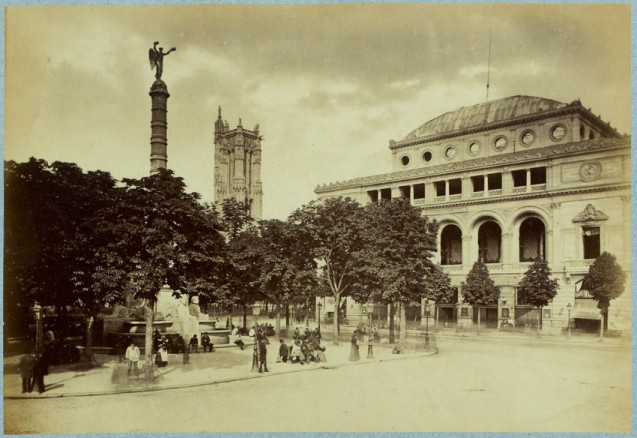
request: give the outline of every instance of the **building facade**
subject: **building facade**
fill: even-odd
[[[222,120],[221,108],[219,108],[218,118],[215,123],[214,142],[215,152],[214,201],[219,203],[228,198],[233,198],[240,202],[245,203],[248,212],[253,219],[257,221],[262,219],[262,200],[263,194],[260,174],[261,164],[261,138],[258,125],[252,130],[244,129],[240,119],[238,126],[234,129],[230,129],[227,121]]]
[[[597,256],[605,251],[612,253],[628,275],[625,292],[610,304],[607,329],[629,333],[631,301],[630,277],[631,245],[630,138],[622,135],[577,101],[568,104],[538,97],[514,96],[451,111],[421,125],[399,141],[390,141],[389,148],[392,155],[392,172],[331,184],[319,185],[315,191],[318,197],[348,196],[363,204],[396,197],[406,197],[426,215],[439,223],[437,261],[447,273],[458,291],[455,303],[438,306],[436,316],[443,323],[469,325],[477,321],[477,311],[462,302],[461,283],[477,260],[483,260],[502,295],[497,305],[480,309],[481,322],[495,328],[507,320],[518,326],[533,326],[539,315],[517,293],[518,284],[535,257],[545,258],[559,284],[557,296],[540,314],[542,330],[557,333],[570,325],[573,329],[595,330],[599,327],[600,315],[595,302],[580,286],[582,279]]]

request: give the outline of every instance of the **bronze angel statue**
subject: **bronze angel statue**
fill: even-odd
[[[163,70],[163,58],[167,55],[173,51],[177,51],[174,47],[164,53],[162,46],[157,50],[158,41],[153,43],[153,48],[149,49],[149,58],[151,70],[155,67],[156,69],[156,73],[155,75],[156,79],[161,79],[162,74]]]

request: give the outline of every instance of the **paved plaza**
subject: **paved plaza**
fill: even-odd
[[[631,374],[630,347],[627,341],[609,340],[598,342],[593,338],[576,340],[492,337],[487,336],[440,336],[438,340],[439,354],[427,356],[420,351],[397,356],[380,346],[375,351],[376,361],[365,361],[363,352],[360,365],[350,366],[345,356],[349,346],[333,347],[329,366],[272,364],[270,373],[261,375],[250,372],[251,351],[230,350],[213,353],[220,362],[237,360],[237,364],[212,370],[195,364],[191,373],[230,375],[231,368],[241,369],[241,375],[207,384],[182,381],[184,387],[159,391],[33,399],[5,398],[5,432],[13,434],[45,433],[170,432],[237,432],[316,431],[321,432],[412,431],[569,432],[629,432],[631,427]],[[170,374],[177,376],[183,370],[175,369]]]

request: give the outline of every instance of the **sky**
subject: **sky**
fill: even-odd
[[[284,219],[295,209],[315,199],[316,185],[391,171],[389,140],[400,140],[418,126],[446,112],[486,101],[487,70],[490,78],[489,101],[513,95],[539,96],[567,103],[577,99],[622,133],[630,133],[630,10],[628,4],[393,4],[92,6],[9,6],[5,11],[5,160],[27,161],[29,157],[77,163],[84,171],[101,169],[120,179],[145,177],[150,171],[150,87],[155,78],[148,61],[148,51],[157,40],[163,48],[178,48],[164,59],[163,78],[171,95],[168,101],[168,167],[185,180],[189,191],[201,193],[203,201],[213,202],[214,164],[213,131],[219,105],[231,129],[240,121],[247,130],[259,123],[262,142],[263,219]]]

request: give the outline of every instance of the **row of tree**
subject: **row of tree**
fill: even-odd
[[[429,259],[436,246],[437,225],[423,216],[404,199],[364,206],[348,198],[335,198],[302,206],[286,220],[265,220],[254,224],[242,203],[226,199],[218,212],[216,206],[200,202],[199,195],[186,192],[183,180],[165,169],[145,178],[117,181],[104,171],[84,172],[75,164],[32,159],[25,163],[5,162],[5,308],[12,319],[9,325],[29,320],[29,310],[35,302],[54,306],[61,311],[72,304],[86,315],[87,355],[91,355],[92,326],[105,305],[124,301],[129,295],[145,303],[146,327],[146,359],[150,369],[153,311],[158,293],[165,284],[176,294],[203,297],[205,302],[245,308],[260,300],[276,305],[278,331],[282,306],[292,303],[309,303],[318,295],[334,296],[335,340],[339,331],[338,311],[344,298],[350,296],[359,302],[375,301],[394,305],[419,303],[424,296],[439,302],[449,301],[453,292],[448,277]]]
[[[276,330],[280,329],[281,312],[285,305],[312,302],[317,295],[334,297],[334,339],[338,341],[340,306],[346,296],[360,303],[373,301],[390,306],[390,339],[393,343],[394,307],[401,308],[401,342],[405,335],[405,308],[427,299],[440,304],[453,302],[455,292],[447,275],[431,261],[432,252],[436,252],[438,224],[424,216],[404,198],[362,206],[350,198],[332,198],[303,205],[284,220],[251,221],[243,203],[226,199],[220,207],[200,202],[199,194],[187,193],[183,180],[164,168],[150,177],[117,181],[104,171],[84,172],[74,163],[49,163],[33,158],[26,163],[5,162],[5,250],[4,279],[5,321],[8,325],[29,319],[28,312],[34,302],[64,310],[70,304],[82,310],[87,322],[87,355],[91,354],[92,325],[105,304],[123,302],[128,295],[145,302],[147,370],[151,368],[152,319],[154,306],[160,289],[167,284],[175,295],[200,296],[204,302],[246,308],[259,300],[273,304],[277,311]],[[478,307],[496,303],[499,293],[482,263],[476,263],[462,289],[464,302]],[[544,306],[555,296],[556,282],[549,279],[546,264],[520,285],[521,293],[535,306]]]

